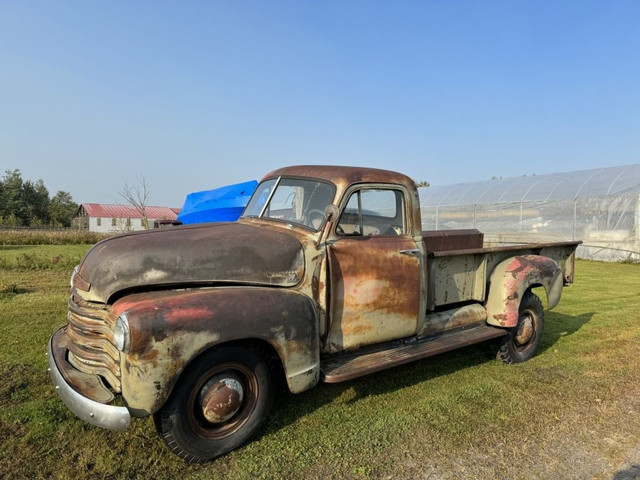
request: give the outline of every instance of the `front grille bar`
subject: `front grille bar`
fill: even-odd
[[[113,338],[113,329],[116,319],[105,305],[90,303],[72,296],[69,300],[69,309],[67,317],[68,323],[66,333],[70,340],[68,360],[75,368],[84,373],[100,375],[112,388],[116,392],[121,392],[120,371],[120,353],[115,346]]]

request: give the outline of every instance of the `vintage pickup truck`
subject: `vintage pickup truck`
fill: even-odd
[[[541,286],[550,309],[559,302],[563,286],[573,282],[576,242],[486,248],[478,230],[422,232],[417,187],[408,176],[386,170],[329,166],[296,166],[273,171],[263,178],[238,222],[192,225],[116,236],[95,244],[72,274],[67,324],[52,335],[48,349],[50,374],[57,391],[70,410],[88,423],[114,430],[125,430],[133,417],[152,416],[169,449],[188,461],[207,461],[233,450],[252,436],[267,416],[274,394],[274,382],[282,381],[293,394],[305,391],[322,382],[340,382],[489,339],[497,343],[497,357],[508,363],[525,361],[534,355],[543,334],[543,306],[531,289]]]

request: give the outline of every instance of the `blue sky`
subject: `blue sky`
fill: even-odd
[[[187,193],[255,179],[278,167],[295,164],[342,164],[394,169],[434,185],[640,163],[640,2],[636,1],[274,1],[0,1],[0,171],[19,168],[27,180],[43,179],[51,194],[61,189],[70,192],[76,202],[118,203],[123,184],[145,176],[153,205],[181,206]]]

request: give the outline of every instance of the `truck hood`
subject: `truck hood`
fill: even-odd
[[[78,269],[73,283],[76,288],[90,292],[86,296],[93,301],[107,302],[117,292],[134,289],[146,289],[150,287],[187,286],[222,284],[248,284],[287,287],[296,285],[304,276],[304,256],[302,246],[296,238],[287,234],[253,226],[236,223],[167,228],[123,235],[107,239],[97,244],[88,252]]]

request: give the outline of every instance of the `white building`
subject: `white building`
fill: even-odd
[[[127,205],[116,205],[89,203],[82,203],[78,213],[78,221],[81,228],[88,229],[89,231],[101,233],[113,233],[130,231],[143,230],[144,228],[141,214],[135,207]],[[179,208],[147,206],[145,211],[148,222],[149,228],[153,228],[156,221],[175,221],[180,210]]]

